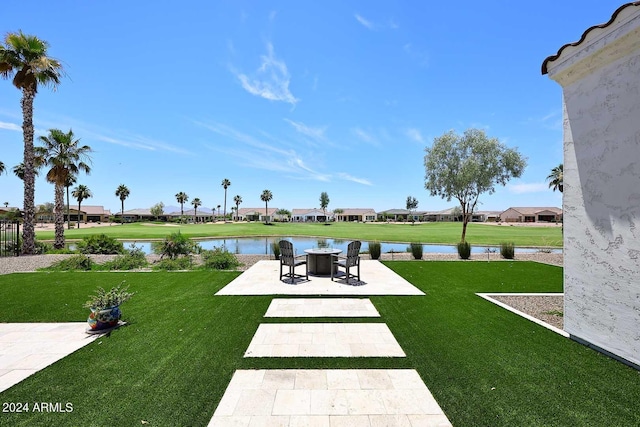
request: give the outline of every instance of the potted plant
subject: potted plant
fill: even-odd
[[[92,311],[87,320],[89,327],[88,332],[101,331],[118,326],[121,315],[120,305],[130,299],[134,295],[128,291],[128,286],[123,287],[124,281],[117,286],[107,291],[101,287],[98,288],[95,295],[91,295],[89,300],[84,304],[84,308],[88,308]]]

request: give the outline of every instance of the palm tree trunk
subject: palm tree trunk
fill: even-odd
[[[70,229],[70,205],[69,186],[66,186],[66,205],[67,229]]]
[[[78,203],[78,207],[77,222],[77,227],[79,230],[80,226],[80,216],[81,202],[79,199]]]
[[[21,103],[23,115],[24,158],[24,190],[23,213],[24,224],[23,229],[23,238],[22,253],[30,255],[35,253],[35,226],[34,228],[35,210],[34,200],[35,194],[35,180],[34,151],[33,138],[34,140],[33,117],[33,102],[35,95],[35,89],[24,88]]]
[[[55,226],[55,235],[54,248],[59,249],[63,249],[65,244],[64,229],[64,212],[63,214],[64,206],[64,193],[62,184],[55,184],[54,210]]]
[[[124,224],[124,214],[123,216],[124,208],[124,199],[121,199],[121,224]]]

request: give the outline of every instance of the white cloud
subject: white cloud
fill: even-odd
[[[10,130],[15,131],[22,131],[22,127],[13,123],[3,122],[0,121],[0,129]]]
[[[421,133],[418,129],[414,128],[410,128],[406,130],[406,135],[412,140],[419,143],[424,143],[424,139]]]
[[[375,28],[374,24],[370,21],[366,19],[360,15],[356,13],[354,16],[357,21],[362,25],[367,28],[371,30],[375,29]]]
[[[267,54],[261,56],[261,65],[252,77],[242,73],[235,73],[243,88],[248,92],[254,95],[267,99],[275,101],[282,101],[294,105],[299,101],[291,92],[289,88],[290,76],[285,62],[277,59],[275,55],[273,45],[270,43],[267,44]]]
[[[284,120],[292,126],[293,126],[296,131],[304,135],[317,139],[323,139],[326,127],[320,128],[316,128],[308,126],[300,122],[296,122],[285,118]]]
[[[509,184],[507,187],[510,192],[517,194],[523,194],[536,193],[540,192],[549,191],[548,183],[521,183],[519,184]]]
[[[352,133],[361,140],[367,143],[375,145],[378,145],[376,138],[374,136],[360,128],[354,128],[353,130],[352,128]]]
[[[365,185],[371,186],[372,184],[369,180],[362,178],[355,177],[349,174],[345,173],[338,173],[337,176],[345,180],[354,182]]]

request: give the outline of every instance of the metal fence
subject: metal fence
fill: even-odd
[[[0,220],[0,257],[11,256],[19,256],[20,252],[20,241],[19,237],[20,233],[20,223],[17,221]]]

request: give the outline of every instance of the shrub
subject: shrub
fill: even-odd
[[[380,259],[381,251],[381,243],[379,242],[369,242],[368,245],[370,258],[376,260]]]
[[[187,270],[191,269],[192,265],[192,260],[190,256],[185,256],[180,258],[170,259],[162,259],[153,265],[153,269],[156,270],[172,271],[173,270]]]
[[[82,254],[78,254],[53,264],[45,270],[64,271],[81,270],[88,271],[92,269],[95,264],[87,255]]]
[[[500,251],[501,255],[504,259],[514,259],[515,247],[513,242],[505,242],[501,243]]]
[[[124,252],[124,247],[122,243],[111,237],[104,234],[99,234],[86,237],[76,245],[78,249],[82,254],[119,254]]]
[[[468,242],[464,241],[466,242],[459,242],[457,245],[457,250],[460,257],[460,258],[465,260],[470,258],[471,252],[471,246]]]
[[[53,250],[53,245],[49,243],[45,242],[37,241],[36,239],[35,244],[35,254],[45,254],[52,250]]]
[[[140,247],[136,247],[133,243],[130,248],[123,254],[117,256],[114,260],[106,262],[103,265],[104,269],[109,270],[131,270],[139,268],[146,267],[148,264],[145,254]]]
[[[423,253],[423,245],[420,243],[411,243],[410,246],[411,252],[414,258],[414,259],[419,260],[417,259],[422,259]]]
[[[201,249],[199,245],[180,233],[181,232],[176,232],[165,238],[164,240],[154,247],[154,251],[160,254],[162,259],[166,256],[174,260],[180,256],[187,256],[195,253],[199,253]]]
[[[122,287],[125,281],[107,291],[101,287],[97,288],[95,295],[90,295],[88,301],[83,306],[86,308],[101,310],[113,307],[116,307],[129,300],[134,294],[126,291],[128,291],[128,286]]]
[[[227,270],[234,269],[240,265],[240,264],[235,255],[229,252],[225,249],[215,248],[212,250],[203,250],[202,253],[203,268],[221,270]]]
[[[278,260],[280,259],[280,251],[279,242],[272,242],[271,245],[271,249],[275,259]]]

